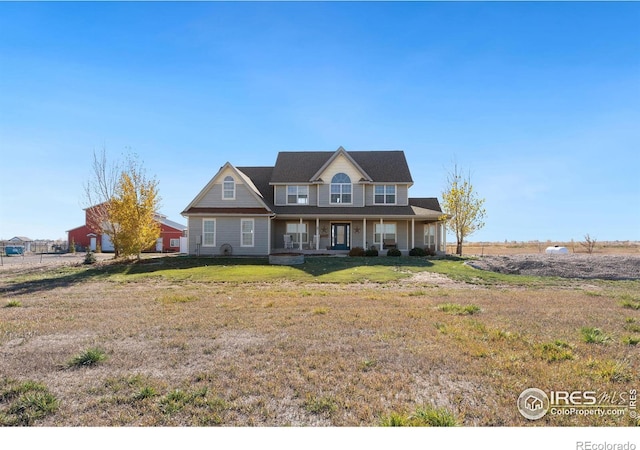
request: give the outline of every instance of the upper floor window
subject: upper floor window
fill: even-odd
[[[287,186],[287,204],[303,204],[305,205],[309,204],[309,187],[305,185],[295,186]]]
[[[376,185],[374,188],[374,204],[396,204],[396,185]]]
[[[228,176],[224,178],[223,187],[223,199],[235,199],[235,181],[233,177],[229,176]]]
[[[352,188],[351,181],[349,176],[343,173],[337,173],[332,179],[331,184],[330,203],[335,204],[341,204],[343,203],[348,204],[352,204]]]

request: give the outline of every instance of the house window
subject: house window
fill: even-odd
[[[348,175],[341,173],[337,173],[332,179],[331,184],[331,188],[330,203],[335,204],[352,204],[352,188],[351,181]]]
[[[434,224],[427,224],[425,225],[424,236],[424,245],[430,248],[435,248],[436,238],[436,225]]]
[[[381,224],[379,223],[375,223],[374,232],[374,243],[382,247],[383,240],[391,240],[396,243],[396,223],[385,223]]]
[[[241,247],[254,247],[254,219],[241,219]]]
[[[203,219],[203,226],[202,245],[206,247],[215,247],[216,243],[216,219]]]
[[[376,185],[374,188],[374,204],[396,204],[396,185]]]
[[[291,222],[293,223],[287,223],[286,228],[286,234],[291,235],[294,243],[299,245],[300,241],[300,236],[302,243],[308,243],[308,230],[307,223]]]
[[[170,238],[170,247],[174,247],[176,248],[180,247],[180,239],[176,239],[172,238],[171,240]]]
[[[299,186],[287,186],[287,204],[303,204],[305,205],[309,203],[309,190],[308,186],[303,185]]]
[[[228,176],[224,178],[223,187],[223,199],[231,199],[231,200],[235,199],[235,181],[233,177],[229,176]]]

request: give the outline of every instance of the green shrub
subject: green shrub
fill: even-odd
[[[100,363],[106,360],[106,356],[105,352],[101,349],[97,348],[90,348],[85,351],[75,356],[68,361],[67,367],[86,367],[95,365]]]
[[[360,247],[355,247],[351,248],[348,254],[349,256],[354,257],[361,257],[365,256],[365,252],[364,248]]]
[[[22,305],[22,303],[18,300],[9,300],[5,305],[5,307],[21,307]]]
[[[415,247],[409,251],[409,255],[412,256],[423,257],[427,256],[427,253],[425,249],[419,247]]]
[[[374,248],[370,248],[365,251],[365,256],[368,257],[378,256],[378,250]]]
[[[400,257],[402,254],[400,250],[396,248],[392,248],[387,251],[387,256],[394,257]]]
[[[98,261],[97,260],[94,253],[90,251],[87,251],[86,255],[85,253],[84,264],[91,265],[89,264],[94,264]]]

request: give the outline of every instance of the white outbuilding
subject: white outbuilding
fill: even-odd
[[[566,247],[558,246],[553,246],[551,247],[547,247],[545,251],[546,254],[567,254],[569,253],[567,248]]]

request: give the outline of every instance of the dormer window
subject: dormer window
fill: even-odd
[[[235,181],[233,177],[229,176],[228,176],[224,178],[223,185],[223,194],[222,198],[227,200],[231,200],[235,199]]]
[[[352,204],[352,186],[350,177],[344,173],[338,173],[332,178],[331,185],[331,193],[330,204]]]

